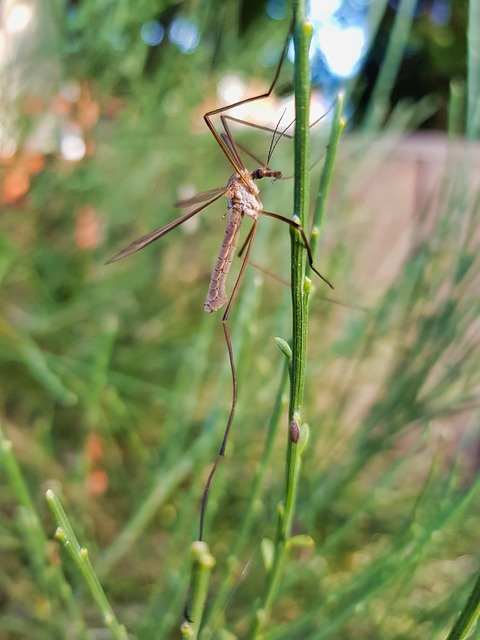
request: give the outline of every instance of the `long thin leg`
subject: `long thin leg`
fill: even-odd
[[[279,63],[273,80],[267,92],[252,97],[246,98],[230,105],[215,109],[204,114],[204,120],[218,144],[236,171],[241,175],[244,168],[243,163],[239,163],[237,158],[234,157],[227,145],[215,127],[211,119],[212,116],[222,113],[235,107],[261,99],[268,98],[271,94],[277,82],[287,51],[293,24],[289,27],[289,33],[285,43]]]
[[[224,115],[223,118],[236,123],[241,124],[248,127],[274,134],[279,134],[278,124],[276,128],[270,127],[266,125],[261,125],[254,123],[228,115]],[[282,137],[293,139],[293,135],[285,133],[294,122],[293,120],[285,129],[282,133]],[[317,121],[311,125],[316,124]]]
[[[235,143],[236,147],[242,151],[256,162],[258,166],[263,166],[263,162],[249,150],[243,145],[237,141],[235,141]],[[228,138],[225,133],[222,132],[220,135],[225,142],[228,143]]]
[[[288,129],[295,123],[295,119],[282,129],[280,129],[280,121],[275,128],[274,128],[249,122],[245,120],[228,115],[221,116],[222,123],[225,129],[225,120],[260,130],[268,132],[273,134],[273,136],[267,158],[267,163],[263,166],[268,166],[271,158],[276,147],[281,138],[293,139],[293,134],[287,133]],[[313,128],[319,122],[332,110],[335,104],[335,100],[325,113],[309,125],[309,128]],[[257,162],[262,165],[263,163],[253,156],[250,152],[246,150],[235,140],[235,145],[240,148]],[[237,103],[224,108],[226,109],[230,109],[235,107],[242,103]],[[264,96],[259,96],[260,98]]]
[[[232,379],[232,402],[229,416],[219,452],[216,460],[207,479],[202,499],[200,518],[199,540],[203,540],[204,522],[211,483],[221,460],[224,456],[229,435],[235,413],[238,395],[238,382],[236,372],[235,360],[227,323],[228,319],[248,262],[257,228],[258,223],[258,219],[255,219],[246,241],[242,250],[246,247],[245,252],[240,270],[222,319],[222,324],[229,357]],[[268,216],[283,222],[294,228],[300,233],[306,249],[310,268],[327,284],[333,289],[333,285],[313,266],[313,258],[307,238],[302,226],[298,223],[282,215],[270,212],[262,211],[262,215]]]
[[[282,138],[293,139],[294,135],[286,133],[295,122],[294,120],[281,130],[279,128],[281,119],[274,129],[264,125],[260,125],[243,120],[227,114],[221,116],[222,125],[228,134],[220,133],[220,136],[230,150],[233,142],[233,155],[243,164],[237,149],[241,150],[254,160],[260,166],[269,167],[270,161],[277,146]],[[234,139],[228,126],[227,121],[233,122],[256,129],[266,131],[273,134],[267,156],[267,159],[265,163],[255,156],[239,142]],[[312,128],[327,115],[332,109],[335,103],[335,101],[325,113],[308,126]],[[227,108],[232,108],[237,105],[233,105]]]
[[[249,232],[243,244],[237,254],[239,258],[241,258],[247,246],[249,246],[249,245],[251,238],[252,233],[254,229],[254,227],[252,227]]]
[[[282,215],[265,211],[261,211],[262,215],[268,216],[283,222],[296,229],[300,234],[304,243],[308,258],[310,268],[333,290],[334,288],[327,278],[324,277],[315,267],[313,263],[313,258],[310,246],[307,239],[305,232],[302,226],[297,222]]]
[[[227,145],[231,151],[232,155],[237,161],[240,167],[245,167],[244,163],[240,155],[235,141],[228,125],[227,121],[223,115],[220,118],[225,134],[225,138],[221,133],[220,137],[226,142],[228,141]]]
[[[282,278],[275,273],[259,264],[251,260],[248,260],[248,264],[269,277],[285,286],[290,288],[291,284],[290,282]]]
[[[268,168],[273,151],[276,147],[279,140],[280,140],[282,136],[292,140],[294,136],[284,133],[294,122],[290,123],[283,131],[278,132],[278,126],[274,129],[266,126],[258,125],[226,115],[220,117],[225,130],[229,129],[230,139],[233,139],[233,137],[228,126],[227,121],[231,121],[272,133],[273,135],[270,145],[269,151],[267,155],[267,160],[265,163],[257,157],[243,145],[236,140],[235,141],[236,150],[241,149],[244,153],[253,159],[259,166],[263,166],[264,168]],[[224,142],[228,142],[229,138],[223,133],[220,134]]]
[[[226,116],[221,115],[220,118],[225,132],[220,134],[221,139],[232,152],[232,156],[236,158],[241,165],[245,166],[239,153],[239,146],[235,140],[230,129]],[[242,171],[239,177],[240,177],[247,187],[250,192],[251,188],[247,178]],[[264,164],[256,158],[254,158],[264,169],[268,169],[268,162]],[[269,148],[272,149],[273,138]],[[281,178],[281,173],[277,172],[273,172],[278,174]],[[252,155],[248,151],[248,155]],[[247,172],[246,167],[244,172]]]
[[[222,319],[222,324],[229,357],[232,380],[232,402],[229,416],[219,452],[216,460],[211,470],[206,483],[202,499],[200,517],[199,540],[203,540],[204,522],[208,499],[209,492],[212,480],[219,464],[225,453],[226,447],[236,408],[238,393],[238,385],[234,354],[227,325],[227,321],[229,316],[247,265],[258,223],[258,219],[255,219],[249,234],[249,241],[242,264]]]
[[[249,124],[248,122],[233,118],[227,115],[220,116],[220,117],[225,133],[221,133],[220,135],[229,148],[231,148],[235,157],[243,164],[238,149],[242,149],[247,155],[254,159],[257,164],[265,168],[269,168],[269,163],[274,149],[286,130],[290,127],[293,122],[283,131],[279,132],[278,129],[279,122],[274,130],[268,127],[257,126],[252,124],[251,126],[271,132],[273,134],[268,153],[266,163],[263,162],[248,150],[235,140],[228,124],[228,120],[240,123]],[[291,139],[294,136],[285,136]],[[277,134],[278,138],[276,139]]]

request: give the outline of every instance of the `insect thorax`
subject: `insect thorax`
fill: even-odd
[[[242,214],[247,215],[254,218],[258,217],[258,212],[262,210],[263,206],[258,197],[259,190],[248,171],[245,171],[242,178],[237,172],[230,177],[225,194],[229,200],[229,208],[235,207],[241,210]]]

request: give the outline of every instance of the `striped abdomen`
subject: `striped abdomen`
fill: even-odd
[[[212,275],[210,282],[209,289],[204,306],[204,310],[209,313],[220,309],[228,299],[225,290],[225,282],[230,269],[238,242],[241,223],[243,218],[243,209],[234,203],[230,209],[227,226],[222,244]]]

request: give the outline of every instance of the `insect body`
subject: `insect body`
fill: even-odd
[[[228,182],[225,193],[228,199],[229,216],[223,242],[211,277],[209,289],[203,309],[208,313],[219,310],[228,300],[225,288],[226,281],[238,242],[241,225],[244,215],[251,217],[256,223],[263,208],[262,204],[258,196],[259,190],[254,181],[255,178],[268,177],[281,178],[281,173],[277,171],[258,169],[252,172],[242,171],[242,179],[237,172],[231,176]]]
[[[265,165],[250,172],[245,166],[229,127],[228,121],[243,122],[224,113],[237,106],[269,97],[278,79],[283,61],[286,55],[289,39],[287,39],[272,83],[268,91],[260,95],[244,99],[236,103],[207,112],[204,116],[205,122],[220,147],[235,171],[228,181],[227,185],[199,194],[188,200],[177,203],[178,206],[187,207],[199,205],[161,228],[137,239],[110,259],[107,264],[125,257],[145,247],[190,219],[224,195],[228,198],[229,215],[223,241],[212,273],[208,292],[203,309],[209,313],[216,311],[227,303],[222,319],[222,326],[228,353],[232,378],[232,399],[230,411],[219,452],[208,477],[203,494],[200,516],[199,540],[203,540],[204,521],[210,485],[219,463],[225,453],[228,438],[235,414],[238,392],[238,386],[233,348],[231,342],[227,322],[248,261],[255,236],[260,214],[283,222],[296,230],[300,235],[306,250],[310,267],[326,284],[333,288],[329,281],[315,268],[311,251],[304,229],[297,221],[279,214],[265,211],[259,197],[259,191],[255,181],[267,177],[275,179],[281,178],[281,172],[269,168],[270,159],[277,142],[282,136],[291,137],[283,132],[278,133],[278,126],[274,131],[265,126],[256,127],[274,133]],[[238,242],[241,224],[245,215],[252,219],[252,225],[245,242],[242,263],[229,299],[225,289],[226,281],[233,259]],[[224,131],[219,133],[212,120],[212,116],[219,116]]]

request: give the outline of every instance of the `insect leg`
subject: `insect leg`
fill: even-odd
[[[232,104],[212,110],[204,114],[204,121],[227,158],[238,173],[241,174],[244,168],[243,163],[239,164],[238,159],[231,151],[225,141],[217,130],[212,121],[212,116],[223,113],[235,107],[262,99],[270,96],[277,82],[287,51],[293,24],[289,27],[289,33],[286,39],[279,63],[276,70],[273,80],[267,92],[241,100]]]
[[[287,224],[295,229],[300,233],[301,237],[306,249],[310,268],[332,289],[334,289],[333,285],[316,269],[313,263],[313,258],[310,246],[304,230],[300,223],[279,214],[274,213],[265,211],[261,211],[262,215],[268,216],[283,222]]]
[[[258,223],[258,219],[254,219],[252,227],[248,237],[248,243],[239,273],[234,286],[228,303],[222,318],[222,323],[229,359],[232,378],[232,400],[230,412],[219,452],[216,460],[207,479],[204,490],[201,505],[199,535],[199,540],[203,540],[204,524],[209,492],[212,480],[219,464],[225,453],[226,447],[236,408],[238,393],[238,382],[237,378],[234,354],[228,329],[227,322],[229,316],[246,268],[257,228]]]

